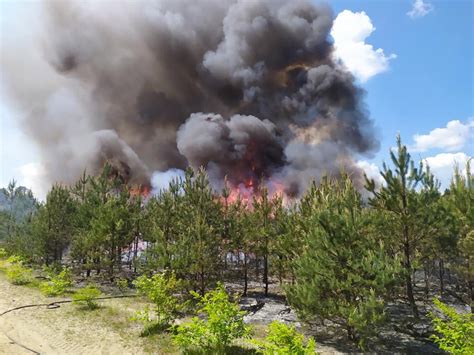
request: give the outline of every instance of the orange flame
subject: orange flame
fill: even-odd
[[[228,186],[229,190],[229,195],[226,201],[231,204],[235,203],[239,200],[248,207],[251,207],[254,197],[258,195],[261,185],[255,183],[254,179],[249,179],[237,185],[232,185]],[[273,178],[261,183],[264,184],[267,189],[269,197],[272,198],[281,197],[285,205],[289,204],[292,198],[288,196],[285,191],[285,185]]]
[[[150,196],[151,190],[149,186],[135,185],[130,187],[130,196],[135,197],[141,196],[144,198],[146,198]]]

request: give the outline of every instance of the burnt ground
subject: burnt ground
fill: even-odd
[[[434,276],[430,276],[431,292],[427,295],[425,291],[424,274],[420,271],[416,276],[415,291],[416,301],[420,315],[419,320],[413,317],[408,303],[402,298],[397,298],[387,302],[385,312],[387,316],[387,322],[380,330],[375,338],[369,341],[366,352],[381,354],[444,354],[429,338],[434,331],[427,313],[436,311],[432,304],[432,299],[439,296],[442,301],[454,307],[459,311],[469,312],[470,308],[457,297],[454,283],[446,280],[445,291],[441,297],[439,293],[439,280]],[[278,283],[271,284],[269,297],[263,297],[263,284],[256,282],[250,282],[248,296],[241,298],[242,309],[248,310],[249,314],[245,318],[246,322],[257,325],[266,325],[276,320],[295,325],[306,334],[314,337],[317,343],[318,352],[325,354],[348,353],[362,353],[359,349],[347,339],[345,332],[336,325],[328,321],[315,322],[309,325],[299,322],[295,311],[287,305]],[[237,283],[230,283],[225,286],[237,292],[242,291],[242,286]]]

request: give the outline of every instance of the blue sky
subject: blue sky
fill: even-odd
[[[412,19],[406,14],[410,9],[412,1],[383,1],[332,1],[335,14],[345,9],[355,12],[365,11],[377,29],[366,40],[377,48],[383,48],[386,53],[395,53],[398,58],[391,60],[389,70],[373,77],[363,85],[368,92],[367,102],[373,118],[381,129],[382,146],[377,158],[385,160],[387,150],[393,143],[395,135],[399,130],[406,143],[410,143],[411,137],[415,134],[427,133],[436,127],[444,127],[448,121],[455,119],[465,121],[474,115],[474,98],[473,94],[474,70],[473,48],[474,44],[474,21],[472,1],[430,1],[434,9],[423,17]]]
[[[340,20],[338,42],[342,53],[340,59],[349,67],[354,64],[355,76],[360,69],[369,74],[359,76],[361,84],[367,92],[366,103],[379,132],[381,147],[373,159],[368,159],[369,169],[388,159],[388,150],[394,143],[395,135],[400,132],[405,143],[413,148],[413,155],[417,158],[427,158],[446,187],[453,162],[463,163],[474,154],[474,55],[474,1],[438,1],[385,0],[359,1],[335,0],[330,2],[336,17],[346,10]],[[19,129],[17,122],[19,115],[1,93],[1,81],[0,77],[1,153],[0,187],[6,185],[10,179],[15,178],[32,188],[40,195],[44,194],[35,179],[42,173],[38,169],[40,158],[37,150]],[[23,23],[18,20],[26,2],[0,0],[1,39],[13,35],[20,41],[24,39],[22,29]],[[358,31],[359,25],[363,30],[358,38],[351,38],[352,34]],[[374,54],[378,48],[383,49],[383,53]],[[375,59],[364,56],[375,55]]]
[[[413,150],[412,155],[416,158],[428,158],[429,163],[442,181],[443,186],[447,186],[453,161],[461,164],[474,155],[474,128],[472,124],[474,115],[474,59],[473,55],[474,39],[474,10],[472,1],[423,1],[430,9],[426,14],[411,18],[407,13],[413,9],[414,2],[409,0],[399,1],[342,1],[332,1],[335,15],[346,9],[356,13],[364,11],[369,17],[375,29],[365,41],[377,48],[382,48],[386,54],[396,54],[396,58],[390,60],[388,70],[372,77],[363,84],[367,92],[366,101],[372,117],[380,131],[381,149],[372,161],[379,166],[383,160],[387,160],[390,147],[394,145],[395,136],[399,131],[405,144],[416,146],[413,135],[428,135],[435,129],[435,142]],[[461,121],[464,135],[463,144],[446,148],[444,142],[456,137],[450,136],[460,134],[459,130],[436,131],[437,128],[446,128],[447,123],[454,120]]]

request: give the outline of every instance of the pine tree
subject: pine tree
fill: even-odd
[[[397,152],[390,150],[390,156],[394,169],[389,168],[384,162],[382,174],[385,184],[378,189],[373,180],[367,180],[366,189],[374,195],[368,202],[374,207],[386,211],[390,216],[394,224],[394,229],[395,233],[393,243],[401,249],[403,256],[403,263],[405,271],[405,284],[407,297],[415,317],[418,317],[418,310],[415,303],[412,280],[412,275],[413,269],[412,265],[415,252],[420,236],[413,232],[421,222],[417,213],[422,209],[427,207],[421,204],[416,188],[418,184],[424,180],[425,176],[425,171],[422,163],[416,169],[406,146],[402,144],[400,136],[397,136]]]
[[[238,263],[241,267],[239,268],[243,278],[243,296],[247,296],[249,275],[249,255],[252,250],[253,241],[251,236],[253,227],[252,220],[252,215],[247,206],[239,197],[231,203],[226,200],[226,195],[224,190],[223,196],[224,200],[223,205],[225,219],[224,222],[224,234],[226,239],[225,243],[225,247],[232,250],[232,253],[237,254]]]
[[[417,195],[419,200],[417,204],[421,207],[417,210],[418,222],[413,230],[413,234],[418,236],[419,245],[417,245],[419,262],[424,265],[425,277],[425,297],[429,297],[430,285],[430,275],[434,269],[433,265],[438,261],[438,273],[440,284],[440,293],[444,293],[444,265],[446,261],[452,260],[455,256],[454,250],[456,249],[457,237],[454,232],[456,222],[452,212],[443,199],[439,190],[440,184],[434,177],[430,169],[427,165],[422,186]]]
[[[188,268],[195,282],[195,287],[197,287],[202,295],[204,295],[206,288],[216,280],[221,266],[220,252],[222,243],[222,212],[221,205],[219,200],[212,190],[206,173],[203,168],[194,173],[190,170],[187,171],[183,183],[183,195],[182,224],[183,228],[180,234],[179,241],[180,248],[179,253],[186,261]]]
[[[143,221],[143,234],[144,240],[148,242],[149,246],[146,251],[146,263],[141,266],[150,271],[155,271],[159,269],[175,270],[180,277],[185,276],[181,274],[180,260],[175,257],[178,246],[177,242],[182,226],[183,203],[182,186],[182,181],[177,179],[170,182],[169,188],[160,192],[149,200],[145,207]]]
[[[279,201],[279,197],[271,198],[266,187],[260,187],[258,194],[253,197],[252,208],[253,230],[251,234],[254,242],[254,246],[257,256],[257,262],[259,255],[263,260],[263,276],[262,281],[264,284],[264,290],[265,296],[268,296],[269,280],[269,261],[272,245],[270,245],[276,241],[276,231],[275,214]],[[257,272],[258,270],[258,262],[257,264]]]
[[[0,188],[0,241],[7,241],[11,248],[19,245],[18,244],[25,236],[25,232],[24,228],[29,229],[24,223],[28,224],[38,207],[38,202],[35,198],[30,190],[22,186],[18,186],[16,180],[11,180],[6,188]]]
[[[242,268],[244,285],[243,296],[247,296],[249,276],[249,267],[250,255],[252,252],[253,240],[251,231],[253,230],[252,215],[248,209],[246,204],[239,200],[233,205],[233,218],[235,227],[232,235],[233,241],[237,247],[239,254],[243,256]]]
[[[348,177],[344,175],[340,180],[324,178],[318,186],[314,185],[303,201],[303,211],[308,212],[300,221],[301,228],[295,231],[304,244],[300,255],[294,262],[295,283],[286,287],[287,296],[290,303],[304,320],[328,319],[345,328],[350,339],[363,345],[364,340],[375,332],[377,324],[383,320],[383,305],[382,298],[386,293],[387,288],[394,282],[398,269],[398,262],[387,255],[385,248],[373,227],[371,210],[363,208],[361,197]]]
[[[471,171],[471,161],[467,161],[464,175],[456,165],[454,175],[448,192],[444,195],[447,204],[455,216],[455,224],[458,235],[457,251],[462,261],[457,265],[457,269],[467,285],[472,313],[474,313],[474,176]]]
[[[284,280],[291,271],[292,262],[300,249],[300,243],[294,233],[295,221],[295,211],[293,208],[284,206],[282,200],[278,195],[274,199],[274,210],[273,214],[274,224],[274,235],[270,251],[272,263],[271,264],[275,266],[275,272],[277,273],[280,285],[282,285]]]
[[[91,228],[90,233],[91,237],[99,246],[101,253],[101,267],[108,269],[109,277],[113,278],[115,268],[120,269],[122,261],[122,253],[123,249],[131,244],[134,238],[134,232],[133,217],[131,209],[130,198],[129,192],[126,189],[115,195],[109,196],[106,202],[97,208],[96,214],[91,222]]]
[[[74,230],[74,215],[76,211],[76,205],[71,197],[68,189],[60,185],[54,185],[47,195],[45,204],[40,206],[32,221],[32,238],[37,246],[38,257],[48,264],[61,261],[63,253],[66,248],[71,242]]]
[[[93,227],[92,224],[95,223],[97,228],[97,220],[100,209],[103,218],[104,210],[104,206],[110,199],[119,195],[127,187],[120,185],[117,178],[113,176],[111,167],[107,162],[98,176],[88,176],[85,171],[81,177],[71,189],[71,194],[78,205],[74,220],[74,236],[71,249],[71,254],[83,267],[86,271],[86,276],[90,275],[91,269],[96,269],[98,274],[106,263],[110,270],[110,260],[104,259],[104,237],[101,233],[97,234],[92,232]]]
[[[163,268],[172,270],[180,279],[188,278],[192,287],[199,290],[203,294],[208,286],[214,282],[220,273],[223,229],[223,222],[221,205],[218,198],[211,189],[208,178],[203,168],[196,172],[187,169],[184,179],[173,181],[167,191],[163,191],[155,198],[151,199],[146,208],[144,227],[145,239],[151,242],[152,246],[147,252],[147,261],[145,267],[151,270]]]

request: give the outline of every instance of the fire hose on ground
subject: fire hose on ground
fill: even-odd
[[[47,303],[33,304],[24,305],[12,308],[0,313],[0,317],[1,317],[11,312],[22,309],[28,308],[45,307],[48,309],[56,309],[60,307],[59,304],[71,303],[74,301],[69,299],[70,300],[64,300]],[[7,332],[2,329],[0,329],[2,332],[10,341],[12,343],[34,354],[40,355],[41,353],[17,341],[7,334]],[[95,298],[92,300],[103,300],[121,298],[128,298],[137,297],[137,295],[118,295],[116,296],[107,296]]]

